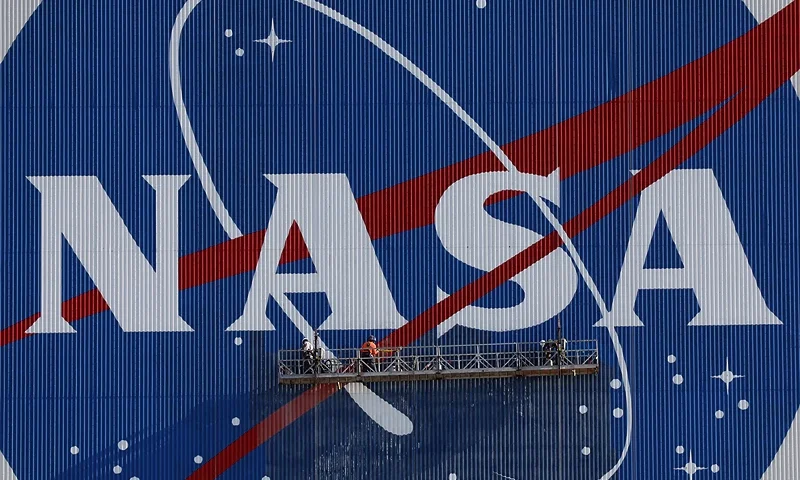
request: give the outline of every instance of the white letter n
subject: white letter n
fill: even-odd
[[[41,194],[41,316],[25,333],[75,333],[74,329],[64,320],[61,313],[62,277],[62,237],[65,239],[105,300],[123,330],[129,332],[193,331],[178,315],[178,191],[190,176],[143,176],[156,192],[156,268],[152,267],[131,235],[120,215],[97,178],[92,176],[73,177],[27,177]]]

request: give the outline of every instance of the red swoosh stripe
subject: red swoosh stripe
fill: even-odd
[[[740,39],[723,47],[725,55],[720,54],[704,57],[703,61],[706,68],[697,70],[701,77],[718,78],[720,72],[741,75],[743,82],[737,94],[714,114],[663,155],[563,226],[570,237],[578,234],[637,195],[644,189],[697,153],[750,112],[800,68],[800,10],[796,1],[777,14]],[[551,252],[561,244],[561,240],[554,232],[434,306],[381,341],[381,346],[404,346],[414,341],[450,316],[500,285]],[[255,426],[188,477],[192,480],[215,478],[268,439],[300,415],[288,421],[281,412],[285,407],[297,408],[301,405],[308,412],[306,393],[330,390],[317,386],[296,398]],[[669,86],[678,81],[687,81],[687,87],[702,81],[672,74],[656,82]],[[742,68],[733,70],[731,64],[719,65],[709,61],[709,57],[722,61],[738,58],[754,59],[748,65],[741,61],[732,64]],[[735,82],[722,80],[722,89]],[[720,96],[718,104],[729,98]],[[580,142],[579,136],[572,139]]]
[[[720,49],[665,76],[573,118],[537,133],[506,145],[502,147],[521,171],[548,176],[557,166],[556,159],[561,157],[561,178],[567,178],[632,150],[696,118],[752,83],[754,79],[741,73],[752,70],[753,49],[767,33],[775,31],[768,21]],[[502,165],[488,152],[392,187],[362,197],[357,200],[367,229],[373,240],[432,224],[436,205],[444,190],[454,182],[469,175],[490,171],[502,171]],[[179,264],[179,289],[185,289],[254,270],[264,234],[262,230],[182,257]],[[64,302],[61,313],[69,323],[109,309],[106,302],[95,289]],[[38,313],[0,331],[0,347],[25,338],[25,332],[39,317]],[[308,254],[300,237],[294,234],[289,237],[282,260],[287,262],[306,258]],[[636,125],[638,128],[619,128],[618,125]],[[762,62],[775,56],[768,55],[760,58]]]

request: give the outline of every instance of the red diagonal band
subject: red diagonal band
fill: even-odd
[[[788,26],[791,5],[768,22],[704,57],[620,97],[543,131],[505,145],[504,149],[520,170],[546,176],[557,167],[556,158],[567,159],[561,163],[561,178],[567,178],[632,150],[703,114],[727,98],[751,85],[760,71],[785,58],[763,50],[764,38],[787,32],[779,30]],[[376,240],[387,236],[432,224],[436,205],[445,189],[460,178],[477,173],[502,170],[501,163],[488,152],[359,199],[358,203],[369,233]],[[186,289],[253,270],[257,262],[264,230],[182,257],[179,266],[179,288]],[[96,289],[64,302],[61,314],[69,323],[109,309],[106,302]],[[34,314],[0,332],[0,347],[25,338],[25,332],[39,316]],[[289,237],[282,261],[288,262],[309,256],[300,237],[294,233]],[[629,124],[637,128],[622,128]],[[773,21],[780,16],[780,23]]]
[[[701,72],[700,78],[719,78],[719,72],[741,75],[745,80],[738,94],[667,152],[630,179],[564,225],[567,235],[573,237],[618,208],[702,149],[750,112],[800,68],[800,34],[800,10],[796,1],[747,35],[751,42],[735,41],[722,49],[745,49],[714,57],[718,59],[747,58],[752,62],[738,70],[730,70],[730,63],[723,65],[709,64],[707,70]],[[556,233],[551,234],[434,306],[381,341],[381,346],[402,346],[411,343],[449,317],[556,249],[562,243]],[[258,424],[191,475],[189,480],[213,479],[270,437],[263,433],[268,431],[272,435],[291,422],[281,415],[282,408]],[[306,394],[323,389],[317,386],[287,404],[299,403],[303,412],[308,411]],[[684,86],[690,88],[701,80],[689,78]],[[671,75],[656,82],[670,83]],[[680,81],[687,81],[685,77],[679,76]]]

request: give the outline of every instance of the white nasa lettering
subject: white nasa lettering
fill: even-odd
[[[347,179],[344,174],[293,174],[289,175],[264,175],[279,188],[243,314],[227,330],[261,331],[274,329],[265,312],[269,296],[303,292],[324,292],[327,296],[333,314],[319,326],[322,330],[373,329],[396,329],[407,322],[398,312]],[[317,273],[303,274],[277,274],[277,268],[293,222],[302,234]]]
[[[27,177],[41,194],[41,316],[26,333],[72,333],[76,331],[61,316],[62,237],[66,240],[125,332],[193,331],[178,315],[178,192],[189,176],[144,176],[156,192],[156,268],[150,266],[97,177]],[[227,330],[274,331],[265,311],[270,294],[282,299],[285,293],[326,293],[333,314],[319,327],[324,330],[395,329],[407,323],[397,309],[345,175],[314,174],[306,175],[265,175],[279,188],[244,310]],[[671,173],[642,192],[610,314],[595,326],[642,326],[633,306],[640,289],[693,289],[701,310],[688,325],[759,325],[782,324],[767,306],[754,277],[716,179],[711,170],[679,170]],[[488,272],[543,237],[537,233],[494,218],[483,207],[489,196],[502,191],[522,191],[559,203],[558,172],[549,177],[493,171],[467,177],[452,184],[442,196],[435,212],[435,228],[444,248],[459,261]],[[440,337],[456,324],[487,331],[510,331],[541,324],[559,313],[570,303],[577,289],[577,274],[567,254],[559,249],[511,279],[522,287],[526,298],[516,306],[501,308],[467,307],[436,328]],[[644,269],[644,265],[659,214],[664,216],[684,266],[676,269]],[[276,271],[293,223],[298,225],[317,271],[309,274],[280,274]],[[439,299],[448,295],[437,288]]]
[[[41,316],[25,333],[75,333],[74,329],[61,316],[62,276],[62,237],[65,239],[105,300],[123,330],[129,332],[193,331],[191,327],[181,319],[178,313],[178,191],[190,176],[179,175],[175,176],[143,176],[156,192],[156,269],[151,266],[126,227],[123,220],[97,178],[93,176],[49,177],[27,177],[41,194]]]
[[[731,215],[712,170],[674,170],[642,192],[610,314],[594,325],[599,326],[643,326],[633,308],[638,292],[643,289],[693,289],[699,306],[699,312],[688,324],[692,326],[744,325],[776,325],[782,323],[768,308],[755,279],[734,226]],[[679,269],[644,269],[645,262],[660,212],[663,215],[684,266]]]
[[[485,271],[491,270],[542,238],[537,232],[493,218],[484,208],[485,201],[493,194],[504,191],[522,191],[545,198],[557,204],[559,200],[559,180],[557,171],[548,177],[526,174],[503,172],[482,173],[461,179],[447,189],[440,200],[435,213],[435,227],[442,244],[448,252],[463,263]],[[571,260],[563,250],[558,249],[511,279],[522,287],[525,297],[518,305],[502,308],[466,307],[437,327],[437,334],[441,336],[456,325],[489,331],[510,331],[529,327],[543,323],[563,310],[571,301],[577,289],[577,275]],[[448,296],[442,290],[436,289],[440,300]]]

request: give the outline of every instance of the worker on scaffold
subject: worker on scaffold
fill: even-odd
[[[301,349],[303,360],[303,373],[310,373],[313,367],[315,356],[314,348],[310,341],[305,337],[302,342]]]
[[[549,366],[553,366],[556,358],[557,343],[551,339],[549,339],[546,341],[543,340],[540,342],[542,350],[544,354],[544,358],[545,364]]]
[[[557,347],[559,359],[559,362],[562,364],[566,363],[567,357],[566,351],[567,347],[567,340],[559,335],[557,342]]]
[[[375,335],[369,335],[368,340],[361,345],[360,356],[362,371],[375,371],[375,359],[378,355],[378,351]]]

